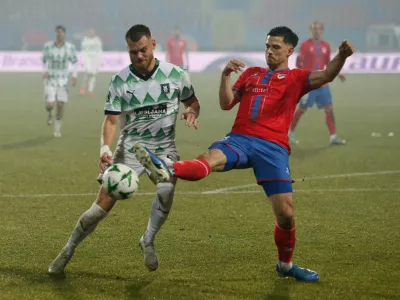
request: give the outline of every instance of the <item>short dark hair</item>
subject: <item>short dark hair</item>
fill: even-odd
[[[296,33],[295,33],[289,28],[285,26],[277,26],[279,27],[272,28],[267,35],[277,37],[283,37],[283,39],[284,43],[292,45],[294,47],[296,47],[299,39]]]
[[[151,33],[150,29],[146,26],[141,24],[138,24],[133,26],[126,32],[125,39],[128,40],[128,39],[131,40],[132,42],[136,42],[138,41],[144,36],[149,37],[147,38],[151,37]]]
[[[56,31],[61,30],[64,32],[66,32],[66,28],[62,25],[57,25],[56,27]]]

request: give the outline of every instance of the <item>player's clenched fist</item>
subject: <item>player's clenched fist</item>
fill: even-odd
[[[233,72],[237,73],[242,71],[245,66],[246,65],[242,62],[238,60],[231,60],[226,66],[223,71],[223,74],[227,76],[231,74]]]
[[[339,54],[345,58],[349,57],[350,56],[354,53],[354,46],[347,40],[345,40],[340,44],[339,49]]]

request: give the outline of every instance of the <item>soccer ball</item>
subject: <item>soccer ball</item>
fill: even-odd
[[[102,186],[112,199],[117,200],[124,200],[130,198],[138,189],[139,179],[135,171],[129,167],[125,165],[121,164],[112,165],[104,172]]]

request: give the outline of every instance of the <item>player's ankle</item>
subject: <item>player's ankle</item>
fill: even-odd
[[[290,271],[290,270],[293,266],[292,262],[287,263],[279,261],[278,263],[279,265],[280,270],[284,272],[286,272]]]

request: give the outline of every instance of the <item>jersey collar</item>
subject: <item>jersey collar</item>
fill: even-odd
[[[144,75],[136,71],[136,70],[131,63],[129,66],[129,68],[132,73],[136,76],[145,81],[152,77],[152,76],[155,72],[159,66],[159,61],[156,57],[156,62],[153,68],[148,74]]]

